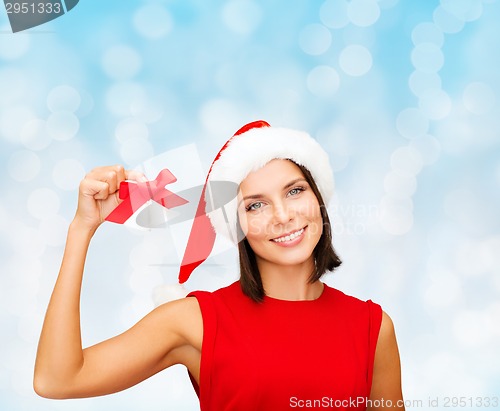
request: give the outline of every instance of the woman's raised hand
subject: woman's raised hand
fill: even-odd
[[[172,365],[180,363],[190,367],[191,374],[198,376],[202,337],[202,319],[197,300],[193,298],[180,299],[158,307],[131,328],[117,336],[83,349],[80,322],[80,300],[85,261],[90,242],[95,230],[121,201],[118,195],[120,183],[125,180],[140,182],[148,181],[139,171],[127,171],[121,166],[107,166],[97,168],[88,173],[80,184],[78,206],[75,217],[69,228],[62,264],[47,310],[39,341],[34,373],[34,388],[39,395],[50,398],[78,398],[108,394],[128,388]]]
[[[80,183],[79,190],[78,206],[74,220],[75,221],[92,230],[95,230],[121,201],[118,194],[120,183],[125,180],[132,180],[140,182],[147,181],[146,177],[140,172],[133,170],[125,170],[123,166],[119,165],[98,167],[90,171]]]

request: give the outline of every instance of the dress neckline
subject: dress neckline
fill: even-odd
[[[318,302],[324,298],[326,293],[326,290],[328,286],[324,283],[323,284],[323,289],[321,293],[316,299],[308,300],[290,300],[280,299],[268,296],[269,295],[264,295],[264,302],[268,301],[269,302],[285,304],[311,304],[317,302]]]

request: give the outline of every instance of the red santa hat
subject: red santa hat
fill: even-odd
[[[237,229],[237,188],[248,174],[259,169],[274,159],[289,159],[307,168],[313,177],[326,205],[333,194],[334,182],[328,155],[317,141],[304,132],[280,127],[271,127],[266,121],[256,121],[246,125],[236,132],[223,146],[212,163],[204,185],[180,269],[179,276],[179,284],[187,281],[193,270],[209,257],[215,241],[216,235],[222,234],[237,243],[239,239]],[[222,182],[233,183],[225,186],[226,191],[231,187],[235,188],[230,200],[224,203],[223,207],[216,206],[218,193],[214,193],[214,185]]]

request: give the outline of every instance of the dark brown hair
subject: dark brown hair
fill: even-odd
[[[319,202],[320,210],[323,222],[323,232],[313,252],[315,264],[315,269],[307,281],[313,283],[318,280],[328,271],[332,271],[341,264],[341,261],[335,252],[332,243],[332,235],[330,222],[325,204],[317,186],[311,174],[307,168],[290,160],[298,166]],[[238,243],[240,270],[240,282],[243,293],[256,302],[262,302],[265,294],[255,254],[246,238]],[[239,238],[243,237],[242,231],[238,221]]]

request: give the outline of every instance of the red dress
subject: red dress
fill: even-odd
[[[324,284],[324,290],[317,300],[295,301],[280,300],[265,296],[262,303],[256,303],[242,292],[239,281],[213,292],[197,291],[188,294],[198,299],[203,319],[203,337],[200,370],[200,385],[189,375],[200,400],[201,411],[275,411],[310,408],[364,410],[370,393],[375,349],[382,318],[381,307],[370,300],[362,301]]]

